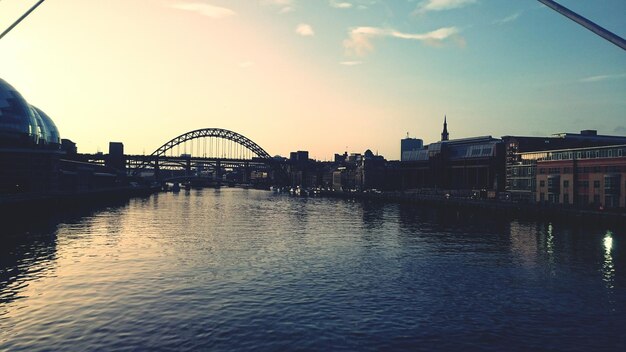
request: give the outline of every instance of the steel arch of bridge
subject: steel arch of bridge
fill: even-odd
[[[266,159],[271,159],[271,156],[262,148],[257,144],[248,138],[238,133],[229,130],[217,128],[204,128],[185,133],[176,137],[164,144],[152,153],[151,156],[164,156],[166,152],[181,144],[194,139],[213,137],[225,139],[239,144],[256,154],[259,158]]]

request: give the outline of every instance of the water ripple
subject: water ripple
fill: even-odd
[[[205,190],[176,194],[160,194],[35,228],[15,230],[0,251],[0,350],[23,351],[124,350],[345,350],[596,350],[623,350],[626,343],[620,328],[626,321],[626,280],[624,276],[623,233],[558,225],[485,219],[398,205],[313,198],[294,198],[261,191],[232,189]]]

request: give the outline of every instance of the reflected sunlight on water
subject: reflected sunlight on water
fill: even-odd
[[[625,343],[621,327],[626,322],[623,241],[624,232],[570,227],[564,225],[490,219],[476,215],[451,214],[398,205],[315,198],[293,198],[262,191],[234,189],[206,189],[177,194],[164,193],[72,218],[61,218],[27,226],[8,227],[0,254],[0,350],[235,350],[402,350],[463,349],[516,350],[559,349],[572,350],[623,349]]]

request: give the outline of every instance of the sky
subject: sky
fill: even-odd
[[[52,117],[63,136],[76,142],[80,153],[107,152],[109,141],[123,142],[127,154],[149,154],[169,140],[188,131],[203,128],[231,129],[253,140],[272,155],[288,155],[290,151],[307,150],[318,160],[332,159],[334,153],[372,151],[392,160],[400,158],[400,140],[408,134],[429,143],[439,140],[445,114],[451,139],[490,135],[497,137],[508,135],[544,136],[556,133],[595,129],[601,134],[626,135],[626,52],[533,0],[89,0],[48,0],[0,42],[0,77],[19,90],[26,99]],[[626,0],[559,0],[559,2],[619,35],[626,38]],[[36,1],[0,0],[0,30],[4,30]]]

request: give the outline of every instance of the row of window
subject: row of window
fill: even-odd
[[[576,167],[576,173],[597,173],[626,172],[626,166],[597,166],[593,167]],[[539,168],[538,173],[541,174],[572,174],[572,167],[565,167],[563,168]]]
[[[619,180],[615,179],[607,178],[605,181],[605,189],[614,189],[619,187]],[[577,183],[578,188],[589,188],[589,180],[578,180]],[[558,183],[553,182],[557,180],[548,179],[548,187],[552,188],[553,187],[558,187]],[[600,188],[601,184],[600,180],[593,180],[593,188]],[[563,183],[563,188],[570,188],[570,180],[563,180],[562,185]],[[539,185],[541,188],[547,186],[545,180],[540,180]],[[626,188],[626,182],[625,185]]]
[[[511,167],[507,168],[507,175],[510,176],[523,176],[521,177],[528,176],[534,176],[535,172],[535,168],[530,166],[526,166],[522,167]]]
[[[626,155],[626,148],[623,147],[611,148],[582,151],[573,152],[573,151],[558,152],[548,153],[548,154],[545,160],[572,160],[573,158],[580,159],[606,158],[619,157]]]
[[[590,199],[588,195],[578,195],[577,198],[579,204],[589,204]],[[610,203],[610,206],[618,206],[617,203],[619,200],[611,196],[606,196],[605,200],[607,204]],[[548,202],[553,203],[559,203],[558,195],[548,194]],[[600,202],[600,195],[597,194],[593,196],[593,203],[599,206]],[[569,194],[563,194],[563,204],[570,204]],[[546,197],[545,193],[541,192],[540,195],[540,202],[546,202]]]
[[[626,147],[622,146],[617,147],[595,148],[590,150],[568,151],[548,152],[526,153],[522,154],[521,156],[523,160],[561,160],[584,159],[606,158],[621,157],[626,156]]]
[[[606,195],[604,198],[604,204],[603,206],[608,208],[619,207],[619,199],[613,195]],[[586,205],[590,204],[590,199],[588,195],[580,195],[576,198],[579,205]],[[558,195],[554,195],[548,194],[548,202],[553,203],[559,203]],[[601,199],[599,195],[593,195],[593,206],[601,206]],[[570,199],[568,194],[564,194],[562,204],[566,205],[570,205]],[[540,193],[540,201],[545,202],[546,198],[544,193]]]
[[[560,174],[561,172],[561,168],[539,168],[539,174]],[[563,173],[571,173],[571,168],[566,168],[563,168]]]

